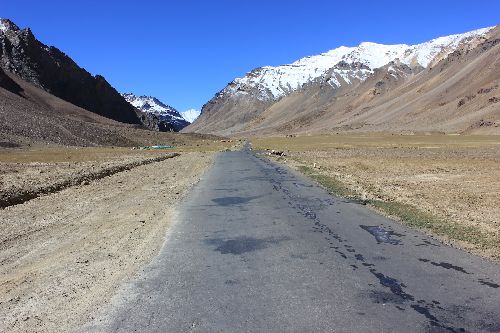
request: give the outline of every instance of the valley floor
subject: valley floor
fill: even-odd
[[[211,163],[214,155],[210,152],[182,152],[180,156],[132,168],[97,180],[89,180],[77,185],[15,205],[0,210],[0,259],[0,332],[65,332],[90,320],[102,304],[109,300],[117,287],[131,278],[158,253],[169,225],[175,221],[175,206]],[[85,150],[72,148],[64,149],[2,152],[0,167],[2,183],[0,187],[2,194],[28,190],[63,182],[86,173],[98,172],[111,167],[153,158],[165,153],[141,151],[137,152],[128,149],[94,148]]]
[[[253,140],[254,149],[272,149],[284,151],[287,156],[279,159],[307,174],[324,185],[336,194],[356,198],[408,225],[420,228],[440,237],[444,241],[485,256],[500,260],[500,209],[498,205],[500,189],[500,136],[402,135],[378,134],[352,135],[335,135],[263,138]]]

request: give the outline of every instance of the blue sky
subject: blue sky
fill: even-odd
[[[403,43],[412,44],[426,41],[439,36],[463,32],[500,23],[500,1],[460,1],[318,1],[314,0],[300,1],[237,1],[129,1],[36,1],[2,1],[0,17],[10,18],[22,28],[29,26],[40,41],[59,48],[92,74],[102,74],[118,91],[153,95],[182,111],[191,108],[198,109],[229,82],[256,67],[289,63],[308,55],[318,54],[342,45],[353,46],[365,41],[384,43]]]

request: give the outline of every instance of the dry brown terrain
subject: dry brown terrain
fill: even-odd
[[[438,234],[444,240],[489,257],[500,259],[500,172],[500,136],[452,136],[440,135],[418,136],[383,135],[383,134],[360,135],[309,136],[288,138],[266,138],[253,140],[255,149],[272,149],[285,150],[287,163],[295,167],[306,166],[316,174],[331,177],[347,188],[347,194],[362,199],[369,199],[392,203],[400,203],[436,217],[447,225],[436,227],[431,224],[422,226],[425,230]]]
[[[25,201],[45,193],[52,193],[70,186],[88,183],[88,181],[99,178],[144,164],[151,163],[181,152],[196,151],[215,151],[229,148],[236,143],[215,140],[187,138],[183,135],[171,134],[173,138],[178,138],[184,140],[181,146],[172,149],[152,150],[113,147],[103,148],[75,147],[63,147],[59,146],[39,147],[20,149],[0,149],[0,208]]]
[[[127,147],[145,145],[168,145],[183,146],[202,145],[202,140],[216,140],[216,137],[208,135],[181,135],[171,132],[157,132],[145,129],[138,125],[128,124],[109,119],[76,106],[53,95],[23,80],[11,73],[4,73],[0,71],[0,147],[41,146],[45,147],[53,145],[86,146],[118,146]],[[8,81],[18,89],[6,89],[2,83],[2,78]]]
[[[65,332],[91,319],[101,305],[108,300],[119,285],[133,277],[159,250],[169,225],[175,222],[175,206],[191,186],[196,183],[212,161],[214,152],[189,152],[183,151],[180,156],[140,166],[102,178],[64,189],[56,193],[46,195],[0,210],[2,225],[0,232],[0,332]],[[4,150],[0,152],[1,191],[47,186],[76,176],[131,162],[150,159],[166,152],[104,148],[52,148],[25,150]],[[218,143],[208,146],[213,150],[224,146]]]

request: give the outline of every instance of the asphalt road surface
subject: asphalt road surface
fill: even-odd
[[[159,256],[149,265],[137,279],[122,289],[101,317],[79,331],[85,332],[468,332],[500,332],[500,265],[442,244],[435,240],[378,215],[359,203],[331,196],[324,190],[286,168],[246,150],[221,153],[212,168],[184,201],[176,224],[172,227]]]

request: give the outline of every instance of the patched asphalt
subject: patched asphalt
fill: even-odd
[[[377,214],[361,204],[329,195],[325,190],[285,167],[245,149],[241,151],[220,153],[211,169],[184,200],[176,223],[171,229],[159,256],[132,282],[123,287],[100,317],[79,331],[84,332],[500,332],[500,265],[445,245],[417,231],[412,230]]]

